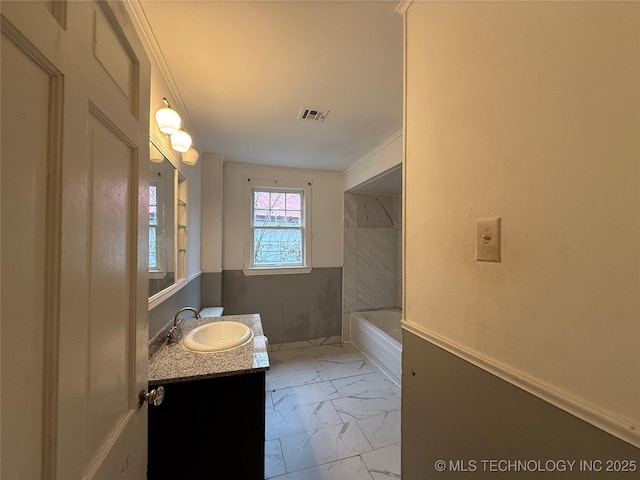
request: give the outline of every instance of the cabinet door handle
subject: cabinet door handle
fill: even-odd
[[[147,402],[151,405],[157,406],[161,405],[164,399],[165,395],[165,390],[163,386],[160,386],[147,393],[144,389],[139,392],[138,403],[138,408],[141,408],[144,403]]]

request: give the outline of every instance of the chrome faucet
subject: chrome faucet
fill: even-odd
[[[196,309],[192,307],[184,307],[177,312],[174,317],[173,322],[173,327],[169,331],[167,345],[175,345],[178,343],[180,335],[180,329],[178,324],[180,323],[181,319],[179,320],[178,318],[181,313],[185,311],[190,311],[195,313],[195,319],[200,319],[201,317]]]

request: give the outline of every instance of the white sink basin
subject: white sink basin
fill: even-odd
[[[198,352],[217,352],[224,351],[239,347],[249,342],[253,337],[253,331],[247,326],[239,322],[227,321],[219,321],[203,325],[194,329],[184,337],[183,344],[186,349]]]

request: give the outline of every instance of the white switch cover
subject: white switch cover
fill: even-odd
[[[477,219],[476,257],[476,261],[501,262],[501,234],[500,230],[501,224],[501,219],[499,217],[484,219]]]

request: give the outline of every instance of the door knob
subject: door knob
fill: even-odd
[[[157,406],[161,405],[164,399],[165,394],[165,390],[163,386],[160,386],[148,392],[144,389],[139,392],[139,399],[138,408],[141,408],[144,403],[147,402],[151,405]]]

